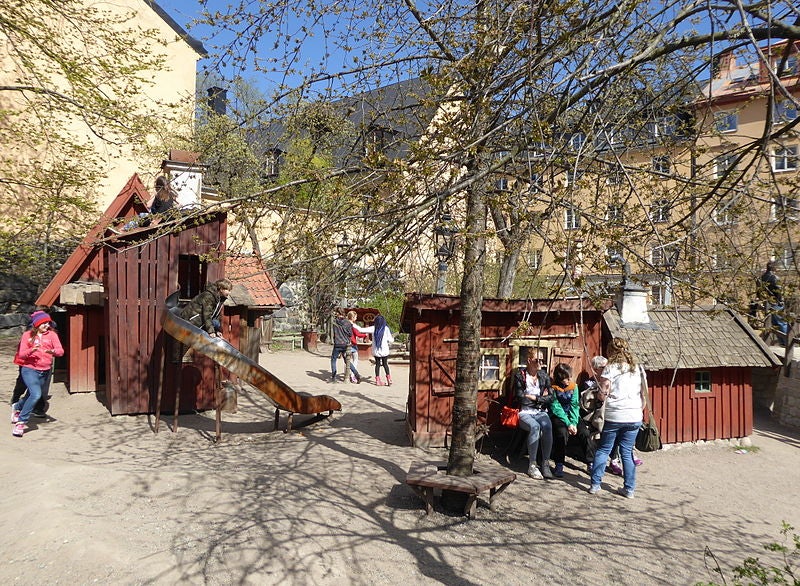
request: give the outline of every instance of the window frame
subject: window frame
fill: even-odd
[[[714,112],[714,127],[717,132],[724,133],[732,133],[738,131],[738,112],[730,110],[726,110],[722,111]]]
[[[798,170],[798,145],[777,145],[773,147],[770,153],[770,160],[772,171],[778,173],[794,172]],[[778,162],[782,162],[780,166]]]
[[[478,372],[478,390],[500,390],[507,375],[506,369],[509,350],[508,348],[503,348],[483,347],[480,348],[480,360]],[[496,368],[497,374],[497,379],[484,379],[484,357],[497,356],[497,365],[490,367],[493,372]]]
[[[579,206],[573,205],[567,205],[564,210],[564,217],[563,226],[565,230],[576,230],[581,228],[581,215]]]
[[[624,206],[621,204],[609,204],[606,209],[606,221],[608,224],[612,224],[616,225],[624,223]]]
[[[708,396],[713,394],[713,378],[710,370],[698,370],[693,370],[693,394],[704,396]]]
[[[651,203],[651,220],[655,223],[664,223],[669,222],[671,214],[671,206],[669,200],[666,198],[660,198]]]

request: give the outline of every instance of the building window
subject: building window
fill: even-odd
[[[605,181],[606,185],[620,185],[623,183],[624,173],[618,169],[612,169],[606,176]]]
[[[778,264],[784,269],[790,269],[794,268],[795,264],[795,253],[793,248],[788,243],[783,246],[782,252],[778,260]]]
[[[657,173],[666,175],[671,173],[671,162],[669,156],[664,155],[660,156],[652,158],[652,165],[653,171]]]
[[[607,259],[615,255],[623,256],[623,249],[620,245],[616,244],[611,244],[606,247],[606,257]]]
[[[580,228],[580,209],[574,206],[568,206],[564,211],[564,228],[568,230],[576,229]]]
[[[545,370],[546,372],[550,372],[549,363],[549,359],[551,347],[543,344],[537,345],[521,345],[525,343],[523,342],[518,345],[517,352],[517,358],[515,368],[526,367],[527,363],[528,355],[533,353],[539,357],[541,369]],[[529,341],[528,344],[533,343]]]
[[[606,219],[609,224],[621,224],[624,219],[624,209],[622,205],[616,204],[612,204],[607,207]]]
[[[800,200],[783,196],[779,196],[774,199],[771,207],[770,220],[774,221],[787,220],[797,220],[800,216]]]
[[[797,117],[797,109],[796,104],[791,100],[785,99],[775,103],[773,114],[773,124],[779,124],[794,121]]]
[[[480,375],[480,381],[500,381],[500,357],[496,355],[488,355],[484,354],[481,356]]]
[[[510,191],[510,184],[508,178],[500,178],[495,181],[495,188],[499,191]]]
[[[664,307],[667,303],[667,288],[663,285],[651,285],[651,301],[652,305],[657,306]]]
[[[736,202],[734,198],[727,198],[719,203],[713,210],[713,219],[717,225],[725,225],[734,224],[738,222],[737,213],[735,207]]]
[[[738,128],[738,114],[735,112],[725,111],[723,112],[718,112],[714,114],[714,124],[716,131],[724,133],[731,132],[735,132]]]
[[[579,171],[574,169],[570,169],[566,171],[566,184],[569,185],[575,184],[583,175],[583,171]]]
[[[542,188],[542,178],[541,174],[532,172],[530,175],[529,182],[530,187],[535,190],[538,190]]]
[[[711,371],[695,371],[695,380],[694,391],[700,393],[709,393],[712,391],[711,384]]]
[[[797,170],[798,149],[797,145],[793,145],[789,146],[783,146],[775,147],[772,152],[772,169],[777,172],[789,171],[793,171]]]
[[[666,198],[662,198],[655,201],[651,206],[651,218],[654,223],[661,223],[668,222],[670,217],[670,203]]]
[[[714,162],[714,175],[717,179],[723,177],[730,172],[736,169],[737,156],[730,154],[725,154],[715,157]]]
[[[778,73],[782,77],[787,77],[791,76],[796,75],[798,62],[797,53],[788,57],[783,70]],[[775,70],[780,64],[780,59],[775,62]]]
[[[732,266],[732,261],[730,252],[729,248],[722,246],[717,246],[713,258],[714,268],[720,270],[727,269]]]
[[[541,249],[534,249],[530,255],[530,265],[531,269],[536,270],[540,269],[542,264],[543,258],[543,253]]]
[[[652,267],[660,267],[664,265],[664,258],[665,260],[664,250],[663,246],[656,244],[651,246],[651,251],[650,258]]]
[[[571,135],[569,139],[569,144],[571,149],[576,152],[580,151],[586,140],[585,134],[579,132]]]
[[[281,151],[277,149],[274,149],[267,152],[265,156],[264,169],[264,176],[267,178],[278,177],[281,160]]]

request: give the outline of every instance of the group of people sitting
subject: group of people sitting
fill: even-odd
[[[539,356],[533,352],[529,353],[526,366],[518,369],[514,377],[514,396],[519,412],[519,427],[527,432],[527,445],[529,457],[528,475],[535,479],[563,477],[567,447],[574,444],[578,449],[591,477],[590,493],[595,494],[601,491],[601,482],[608,464],[611,472],[624,476],[624,484],[618,493],[628,498],[633,498],[635,486],[636,468],[643,461],[634,457],[633,450],[637,434],[642,422],[643,401],[641,393],[646,381],[644,370],[632,357],[627,341],[621,338],[614,338],[609,344],[608,357],[596,356],[591,361],[592,373],[579,389],[569,365],[564,363],[557,364],[550,375],[542,368]],[[551,457],[555,465],[551,470],[550,463]]]

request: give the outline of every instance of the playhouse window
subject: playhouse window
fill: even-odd
[[[541,368],[547,371],[550,371],[549,362],[549,357],[552,346],[551,344],[529,345],[523,345],[524,342],[513,341],[512,345],[517,346],[517,359],[515,364],[515,368],[524,367],[527,365],[527,358],[530,353],[537,353],[539,357]]]
[[[488,390],[500,388],[501,382],[505,375],[506,359],[507,353],[507,349],[483,348],[481,351],[481,359],[479,373],[479,389]]]
[[[709,393],[712,391],[711,384],[711,375],[710,371],[695,371],[695,386],[694,391],[700,393]]]
[[[199,255],[179,255],[178,278],[181,299],[191,299],[202,291],[206,284],[207,272],[207,267],[206,263],[201,261]]]

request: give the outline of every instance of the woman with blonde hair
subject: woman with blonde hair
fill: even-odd
[[[617,493],[629,499],[634,497],[636,469],[632,453],[636,438],[642,422],[642,385],[647,383],[643,367],[637,364],[630,350],[627,340],[620,338],[613,338],[607,349],[608,365],[604,368],[599,381],[599,395],[604,401],[604,421],[599,443],[592,463],[590,494],[597,494],[601,489],[601,483],[609,456],[615,444],[619,444],[623,468],[624,485]]]

